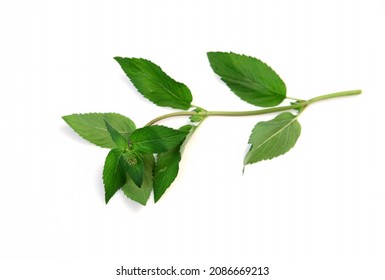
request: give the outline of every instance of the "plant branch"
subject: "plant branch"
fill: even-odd
[[[162,120],[169,118],[181,116],[192,116],[194,115],[207,117],[210,116],[224,116],[235,117],[250,116],[266,114],[277,112],[284,111],[299,109],[303,109],[309,105],[319,101],[335,98],[361,94],[362,90],[351,90],[349,91],[345,91],[328,94],[312,98],[306,101],[304,100],[300,100],[296,103],[291,105],[275,107],[257,110],[247,111],[205,111],[201,112],[189,111],[182,111],[166,114],[155,118],[146,124],[146,126],[152,125]],[[296,100],[298,99],[291,98],[292,99]]]

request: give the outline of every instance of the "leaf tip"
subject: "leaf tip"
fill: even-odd
[[[210,51],[206,53],[206,54],[208,58],[210,62],[211,60],[215,55],[219,53],[220,52]]]
[[[106,192],[105,197],[105,203],[107,206],[108,203],[111,198]]]
[[[61,117],[68,125],[68,123],[70,119],[71,115],[66,115]]]
[[[160,200],[164,193],[165,192],[155,192],[155,189],[154,191],[154,203],[156,203]]]
[[[104,123],[107,129],[112,128],[108,121],[107,122],[106,118],[103,118]]]
[[[134,182],[137,188],[141,189],[141,188],[143,181],[143,177],[131,177],[131,178]]]
[[[75,119],[79,114],[73,114],[69,115],[66,115],[61,117],[66,123],[69,126],[76,131],[76,129],[74,127],[74,122],[76,122]]]

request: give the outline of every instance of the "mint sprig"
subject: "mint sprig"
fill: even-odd
[[[192,96],[188,87],[184,84],[176,81],[165,73],[159,66],[146,59],[115,57],[115,59],[140,93],[155,104],[182,110],[157,117],[148,122],[144,127],[138,128],[130,118],[116,113],[99,113],[77,114],[62,116],[65,122],[84,139],[98,146],[111,149],[106,158],[103,170],[103,180],[105,191],[105,202],[108,203],[118,190],[122,189],[127,197],[145,206],[153,190],[154,192],[154,201],[158,202],[176,178],[178,173],[183,151],[187,142],[196,129],[206,118],[214,116],[224,116],[231,117],[252,116],[280,112],[277,116],[270,120],[258,122],[252,130],[249,140],[249,149],[244,159],[244,165],[251,164],[264,160],[269,160],[284,154],[294,147],[301,133],[301,127],[297,119],[308,106],[322,100],[360,94],[361,90],[344,91],[328,94],[305,100],[287,96],[285,83],[271,67],[257,58],[228,52],[208,52],[208,58],[211,66],[214,71],[238,97],[252,105],[266,108],[248,111],[211,111],[191,104]],[[160,121],[177,116],[186,116],[190,123],[178,129],[155,124]],[[286,100],[295,100],[289,105],[277,106]]]

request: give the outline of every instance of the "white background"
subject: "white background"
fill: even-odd
[[[384,279],[385,248],[384,119],[383,115],[385,48],[383,38],[385,23],[383,1],[362,0],[304,1],[221,1],[217,0],[193,1],[2,1],[0,5],[0,164],[1,184],[0,207],[0,279],[74,279],[84,277],[91,279],[115,279],[115,269],[122,266],[197,268],[208,270],[210,266],[270,266],[271,275],[262,279]],[[273,118],[269,116],[242,118],[212,118],[207,120],[194,135],[185,151],[178,178],[160,201],[143,207],[129,200],[119,191],[106,207],[101,176],[103,162],[107,152],[82,140],[66,126],[61,116],[73,113],[94,112],[117,112],[129,116],[140,126],[171,109],[156,107],[137,93],[112,57],[119,56],[148,58],[161,66],[171,76],[189,86],[194,96],[194,104],[213,110],[249,110],[254,108],[233,95],[209,68],[206,51],[232,51],[258,57],[273,67],[287,84],[288,95],[305,99],[339,90],[364,89],[363,95],[314,104],[301,116],[302,134],[294,148],[283,157],[249,166],[242,177],[242,162],[249,134],[257,121]],[[193,279],[216,279],[206,275]],[[164,125],[174,125],[175,121],[164,121]],[[163,279],[159,277],[143,277],[138,279]]]

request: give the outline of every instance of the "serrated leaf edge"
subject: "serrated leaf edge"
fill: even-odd
[[[297,121],[298,118],[300,114],[297,114],[291,121],[279,130],[269,137],[262,143],[256,147],[254,148],[253,144],[250,142],[250,138],[248,143],[251,144],[251,145],[245,157],[245,161],[247,156],[247,155],[251,150],[252,149],[257,149],[261,147],[267,142],[277,135],[278,134],[283,130],[289,126],[294,122]],[[279,156],[283,154],[281,154],[276,156],[275,156],[269,159],[264,159],[259,161],[270,160]],[[248,163],[244,162],[244,168],[246,164],[251,164],[253,163]],[[288,151],[292,149],[295,146],[291,147],[290,148]],[[244,169],[243,167],[243,171],[244,173]]]
[[[215,74],[217,75],[238,98],[254,106],[263,107],[274,107],[280,104],[285,100],[287,92],[286,84],[285,83],[278,73],[269,65],[260,59],[255,57],[242,54],[240,54],[232,52],[224,52],[218,51],[220,52],[211,51],[213,52],[207,52],[207,57],[208,55],[210,65]],[[282,83],[284,87],[284,95],[278,94],[273,90],[269,87],[264,87],[270,92],[283,98],[282,99],[279,103],[278,103],[272,106],[262,106],[254,104],[249,101],[238,95],[238,93],[231,88],[223,78],[224,77],[220,75],[215,71],[210,59],[210,54],[219,54],[217,53],[224,54],[231,54],[243,57],[254,59],[263,64],[276,75]],[[250,83],[257,84],[260,88],[260,84],[255,81],[251,80],[247,77],[241,72],[237,71],[237,69],[235,68],[230,68],[230,70],[235,72],[239,74],[246,80],[250,81]],[[226,78],[230,81],[240,84],[240,80],[235,80],[231,78]],[[270,95],[263,94],[263,96],[270,97]],[[228,68],[227,66],[225,65]]]
[[[128,59],[133,61],[134,60],[142,60],[150,63],[154,65],[159,68],[161,72],[162,72],[169,78],[174,82],[185,87],[188,91],[189,93],[189,97],[188,101],[180,99],[180,98],[162,84],[154,79],[149,77],[145,72],[141,71],[140,71],[143,75],[144,76],[155,83],[159,85],[165,90],[170,93],[172,97],[177,99],[180,102],[185,104],[187,106],[178,106],[180,107],[171,106],[167,105],[167,106],[158,104],[143,94],[136,86],[132,81],[130,77],[125,73],[126,75],[130,80],[136,89],[141,95],[142,96],[149,101],[154,104],[161,107],[168,107],[176,109],[187,110],[191,107],[191,103],[193,99],[191,91],[187,85],[183,83],[176,80],[170,76],[157,64],[147,59],[139,57],[140,58],[134,57],[121,57],[117,56],[113,58],[115,59],[121,67],[119,60],[118,62],[118,59],[123,59],[121,60]],[[123,70],[122,68],[123,72],[126,72]]]

